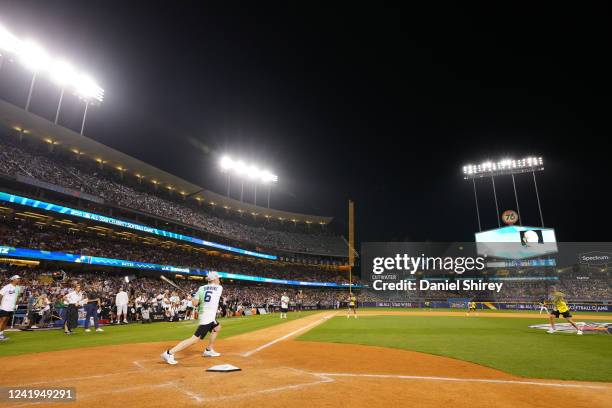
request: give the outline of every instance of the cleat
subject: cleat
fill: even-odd
[[[99,328],[95,330],[97,331],[95,332],[103,332],[105,331],[101,328]]]
[[[88,328],[88,329],[83,330],[86,332],[91,332],[91,329]]]
[[[217,352],[212,349],[207,349],[202,353],[203,357],[217,357],[221,356],[221,354]]]
[[[170,365],[174,365],[177,364],[177,361],[175,360],[173,355],[168,353],[167,351],[166,351],[161,354],[162,361],[163,360]]]
[[[583,333],[583,331],[581,330],[577,330],[577,334],[576,332],[577,335],[582,335]]]
[[[550,329],[546,332],[549,334],[554,334],[556,330],[554,329]]]

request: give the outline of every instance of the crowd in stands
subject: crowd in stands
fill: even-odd
[[[60,186],[83,192],[103,198],[106,202],[178,221],[216,235],[232,240],[251,243],[260,246],[297,252],[325,255],[345,255],[347,250],[346,244],[341,237],[324,233],[306,233],[280,230],[247,224],[213,215],[186,200],[178,199],[174,201],[129,185],[114,179],[103,171],[94,171],[79,162],[62,159],[53,154],[45,154],[3,138],[0,142],[0,173],[14,176],[20,174]]]
[[[190,299],[204,281],[184,280],[175,280],[176,284],[185,292],[178,291],[166,282],[156,277],[137,277],[128,281],[123,274],[99,271],[93,272],[67,272],[58,269],[48,270],[8,266],[0,268],[0,283],[6,282],[11,275],[17,274],[21,276],[20,286],[24,289],[19,303],[27,312],[27,326],[43,326],[61,318],[66,307],[64,299],[76,282],[80,283],[86,296],[93,289],[100,298],[100,318],[112,323],[123,323],[116,317],[116,295],[121,291],[128,293],[128,322],[142,320],[145,307],[149,312],[161,314],[165,320],[188,319],[192,317]],[[269,312],[275,311],[279,306],[281,296],[286,294],[291,300],[292,309],[299,305],[306,309],[328,309],[339,308],[348,297],[346,291],[327,289],[302,289],[298,290],[294,287],[274,285],[243,285],[221,281],[224,288],[221,304],[220,314],[227,317],[244,315],[246,311],[262,308]]]
[[[227,258],[205,254],[200,251],[188,250],[186,246],[178,246],[171,248],[166,248],[128,239],[78,231],[50,226],[37,225],[24,220],[4,220],[0,219],[0,245],[63,252],[82,255],[102,257],[164,265],[211,270],[280,279],[341,283],[349,283],[347,274],[334,269],[326,270],[314,265],[301,265],[257,260],[244,256],[241,261],[234,258]]]

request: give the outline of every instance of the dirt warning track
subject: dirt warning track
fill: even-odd
[[[177,406],[288,407],[422,407],[522,407],[526,406],[585,407],[610,407],[612,400],[612,384],[524,379],[464,361],[408,351],[366,346],[295,341],[295,337],[322,323],[334,313],[324,312],[251,333],[220,340],[217,346],[223,357],[215,359],[201,358],[201,349],[192,348],[178,356],[179,364],[171,367],[160,361],[159,354],[170,342],[109,346],[6,357],[1,359],[0,386],[77,387],[77,401],[65,406],[76,407],[162,407]],[[206,373],[205,368],[222,363],[229,363],[241,367],[243,371],[231,373]],[[22,403],[0,403],[0,406],[59,406],[55,404]]]

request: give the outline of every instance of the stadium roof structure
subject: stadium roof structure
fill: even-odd
[[[63,148],[77,155],[88,158],[107,168],[113,168],[122,173],[129,173],[135,177],[176,193],[219,208],[236,211],[242,213],[285,221],[326,225],[332,221],[333,217],[318,216],[291,212],[259,206],[239,201],[203,188],[94,140],[84,136],[70,129],[57,125],[46,119],[0,99],[0,123],[7,127],[49,144]]]

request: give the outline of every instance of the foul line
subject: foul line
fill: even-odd
[[[245,393],[224,396],[205,398],[197,402],[210,402],[237,399],[242,399],[242,398],[260,394],[269,394],[304,388],[322,384],[334,382],[334,379],[329,377],[324,374],[313,373],[289,367],[283,367],[297,372],[302,373],[316,377],[318,380],[304,383],[294,384],[253,391]]]
[[[417,380],[434,381],[468,382],[492,383],[499,384],[533,385],[542,386],[564,388],[578,388],[601,389],[611,389],[611,387],[604,386],[580,384],[562,383],[552,383],[532,381],[506,380],[487,379],[465,378],[444,377],[424,376],[397,375],[375,374],[363,374],[341,373],[312,373],[314,374],[329,377],[360,377],[369,378],[392,379]]]
[[[296,334],[322,322],[334,316],[336,312],[332,314],[325,316],[318,320],[291,332],[283,336],[269,342],[250,351],[241,354],[242,357],[249,357],[254,354],[277,343],[286,339]]]

